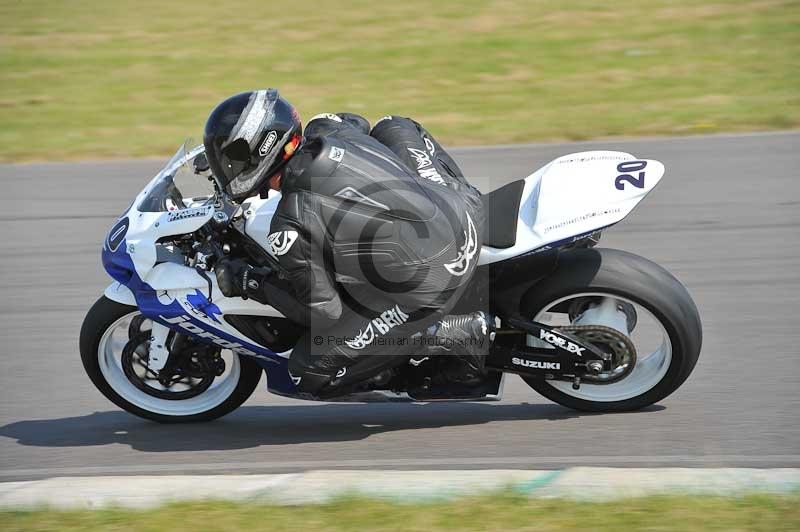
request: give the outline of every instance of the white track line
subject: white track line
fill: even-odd
[[[357,494],[372,498],[412,501],[448,498],[507,489],[532,497],[558,497],[581,500],[606,500],[668,493],[691,494],[735,495],[754,492],[779,494],[794,493],[800,486],[800,469],[762,469],[724,468],[720,469],[652,468],[647,469],[579,467],[554,471],[505,469],[432,471],[322,470],[293,474],[106,477],[64,477],[36,481],[0,483],[0,507],[11,508],[37,507],[76,508],[98,508],[110,506],[151,507],[177,501],[216,499],[269,502],[285,504],[321,503],[346,494]]]
[[[327,469],[404,469],[421,468],[446,470],[459,468],[480,469],[500,466],[521,468],[559,468],[577,466],[646,467],[800,467],[800,455],[709,455],[699,456],[677,455],[661,455],[657,456],[606,456],[602,457],[582,456],[527,457],[463,457],[400,459],[362,459],[278,461],[215,463],[196,463],[72,467],[10,469],[0,472],[0,478],[13,479],[64,476],[125,475],[192,473],[215,473],[287,471],[297,471]]]

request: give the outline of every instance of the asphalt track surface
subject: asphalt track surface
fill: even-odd
[[[0,480],[27,479],[61,475],[285,472],[326,468],[436,469],[455,468],[557,468],[575,465],[793,467],[800,467],[800,319],[800,132],[788,133],[460,149],[453,152],[466,171],[475,181],[485,192],[527,174],[560,154],[593,149],[618,149],[664,162],[668,171],[660,184],[629,218],[605,234],[602,245],[629,250],[659,262],[685,283],[700,308],[705,334],[701,359],[691,378],[673,396],[641,412],[611,415],[586,415],[549,403],[515,377],[508,380],[503,401],[494,403],[366,404],[307,403],[270,396],[262,385],[241,409],[214,423],[170,427],[144,421],[117,409],[92,387],[80,364],[76,340],[84,314],[110,280],[100,266],[100,245],[109,226],[161,164],[162,160],[0,166],[0,233],[0,284],[3,296],[0,305]]]

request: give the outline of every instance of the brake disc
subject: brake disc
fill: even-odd
[[[164,377],[163,372],[168,371],[166,367],[158,372],[150,369],[147,363],[150,332],[144,331],[137,334],[124,345],[121,360],[121,366],[126,377],[136,388],[149,395],[160,399],[173,400],[183,400],[197,396],[205,392],[211,385],[216,375],[204,370],[201,376],[196,377],[192,375],[198,368],[193,368],[187,371],[182,368],[175,368],[171,374],[167,376],[168,385],[161,389],[154,387],[150,383],[161,382]],[[189,388],[182,390],[172,390],[168,389],[175,384],[181,384]],[[145,374],[140,375],[136,367]]]
[[[591,344],[601,351],[611,355],[612,370],[596,374],[587,374],[580,377],[586,382],[597,384],[609,384],[625,378],[633,369],[636,363],[637,355],[635,345],[629,337],[613,328],[599,325],[569,325],[555,328],[555,330],[572,335],[583,342]]]

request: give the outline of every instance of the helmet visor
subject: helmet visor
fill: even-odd
[[[255,154],[249,152],[249,144],[243,140],[237,140],[223,150],[223,162],[226,172],[230,171],[228,177],[227,192],[236,199],[252,195],[260,188],[264,180],[281,166],[283,161],[278,156],[279,154],[274,152],[262,158]]]
[[[248,142],[244,139],[238,139],[223,148],[221,160],[222,169],[225,174],[226,181],[231,182],[238,176],[244,173],[249,173],[257,166],[259,161],[253,159]]]

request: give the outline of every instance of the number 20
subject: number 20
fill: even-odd
[[[644,188],[644,182],[645,174],[644,169],[647,165],[647,161],[626,161],[617,165],[617,171],[623,174],[622,175],[618,175],[615,180],[615,187],[619,190],[624,190],[624,183],[627,182],[638,188]],[[634,172],[638,172],[638,178],[631,174]]]

